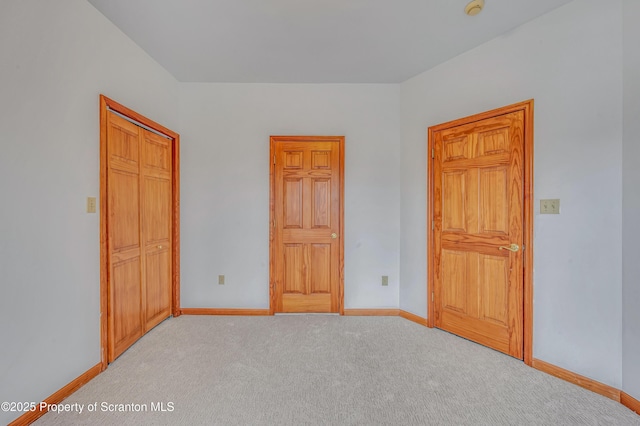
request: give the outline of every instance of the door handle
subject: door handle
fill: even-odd
[[[514,252],[520,251],[518,250],[520,249],[519,245],[515,244],[511,244],[508,246],[501,246],[500,245],[499,250],[508,250]]]
[[[332,239],[336,239],[337,238],[337,234],[336,233],[332,233],[331,236]]]

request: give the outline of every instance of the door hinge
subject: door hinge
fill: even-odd
[[[436,221],[432,220],[432,230],[436,229],[435,228],[435,222]]]
[[[431,158],[434,159],[435,157],[435,150],[436,149],[432,148],[431,153]]]
[[[273,223],[273,227],[276,228],[276,221],[274,218]]]
[[[434,292],[432,292],[432,296],[431,301],[434,302]]]
[[[273,158],[273,164],[276,165],[276,155],[274,155]]]

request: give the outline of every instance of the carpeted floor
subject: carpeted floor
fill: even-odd
[[[103,373],[63,402],[83,406],[84,412],[57,413],[49,412],[35,424],[44,425],[351,425],[640,425],[640,416],[616,402],[528,367],[522,362],[444,332],[427,328],[398,317],[313,316],[234,317],[184,316],[164,322],[128,350]],[[144,411],[132,412],[108,411],[116,408],[134,408]],[[141,404],[136,407],[120,407],[115,404]],[[96,403],[96,411],[88,412],[88,405]]]

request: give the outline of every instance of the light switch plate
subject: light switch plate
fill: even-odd
[[[224,285],[225,283],[225,276],[223,275],[219,275],[218,278],[218,284],[220,285]]]
[[[540,199],[540,214],[560,214],[560,199]]]
[[[388,286],[388,276],[382,276],[382,286]]]
[[[94,197],[87,197],[87,205],[86,207],[87,213],[96,213],[96,198]]]

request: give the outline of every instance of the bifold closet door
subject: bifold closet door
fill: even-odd
[[[146,130],[110,112],[108,116],[107,139],[107,189],[109,272],[108,286],[109,290],[108,313],[109,334],[108,357],[110,363],[149,330],[170,315],[171,295],[171,257],[171,148],[170,141]]]
[[[143,292],[143,319],[145,332],[152,328],[171,315],[171,212],[172,186],[171,147],[169,140],[141,128],[142,136],[142,154],[141,203],[142,242],[144,263],[143,274],[144,279]]]

